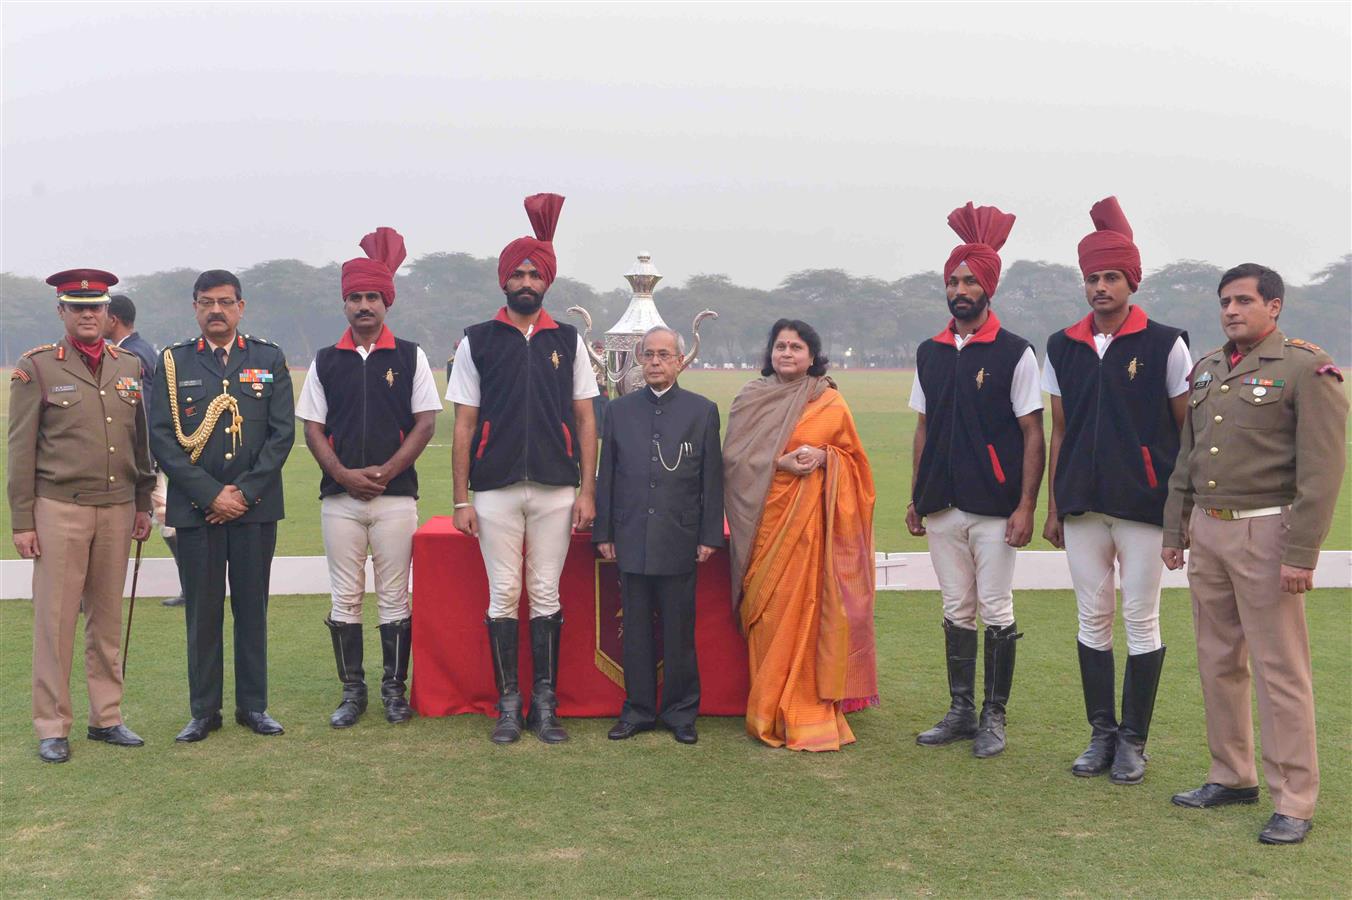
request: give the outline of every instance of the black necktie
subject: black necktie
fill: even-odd
[[[226,365],[227,350],[224,348],[217,347],[214,351],[215,358],[223,373],[224,372]]]

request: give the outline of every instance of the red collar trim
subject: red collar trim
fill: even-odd
[[[994,341],[1001,327],[999,320],[994,311],[991,310],[985,323],[969,338],[964,342],[964,346],[974,343],[989,343]],[[936,342],[956,347],[955,333],[955,320],[950,319],[948,325],[932,339]]]
[[[1093,323],[1093,315],[1091,312],[1083,319],[1063,331],[1070,339],[1078,341],[1096,349],[1094,338],[1095,331]],[[1131,305],[1126,320],[1113,337],[1117,338],[1143,331],[1148,323],[1148,317],[1144,310],[1135,305]]]
[[[382,325],[382,330],[371,350],[394,349],[396,345],[394,335],[387,325]],[[337,349],[356,352],[357,348],[351,327],[349,327],[335,345]]]
[[[542,308],[535,324],[534,332],[558,328],[557,324],[552,318],[546,310]],[[517,326],[511,320],[508,315],[507,307],[503,305],[493,319],[496,321],[502,322],[516,328]]]

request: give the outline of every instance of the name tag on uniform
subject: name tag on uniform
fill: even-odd
[[[204,382],[200,379],[190,379],[188,380],[182,380],[178,381],[178,387],[186,387],[201,386]]]
[[[239,381],[245,383],[272,383],[274,379],[272,371],[265,369],[242,369],[239,374]]]
[[[1194,389],[1203,388],[1210,384],[1213,379],[1213,375],[1209,370],[1201,374],[1196,380],[1193,385]]]
[[[73,392],[77,390],[77,386],[73,384],[68,385],[57,385],[50,388],[51,393]]]

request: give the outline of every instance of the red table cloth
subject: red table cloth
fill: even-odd
[[[495,715],[497,698],[484,622],[488,593],[487,577],[477,541],[455,530],[450,517],[434,517],[419,529],[413,539],[413,613],[411,705],[422,716],[440,716],[464,713]],[[620,666],[618,578],[614,564],[598,560],[588,533],[575,533],[559,584],[563,614],[558,698],[560,716],[617,717],[624,699]],[[729,558],[725,548],[699,567],[697,586],[696,643],[700,670],[702,715],[744,715],[749,684],[747,650],[731,608]],[[528,702],[532,677],[527,601],[523,594],[520,619],[519,682]]]

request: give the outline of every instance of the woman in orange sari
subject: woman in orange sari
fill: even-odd
[[[731,407],[724,450],[726,508],[731,535],[733,594],[749,650],[751,684],[746,717],[748,733],[770,746],[812,751],[835,750],[855,740],[844,713],[878,703],[873,623],[874,568],[872,526],[875,492],[871,471],[848,407],[825,372],[828,365],[817,331],[802,321],[781,319],[771,328],[762,375],[739,392]]]

